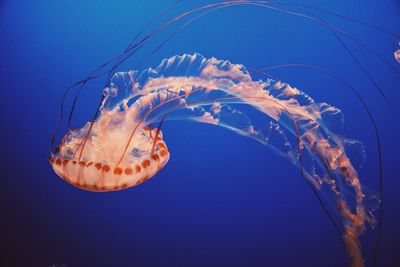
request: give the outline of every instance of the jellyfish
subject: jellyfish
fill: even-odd
[[[336,204],[342,218],[344,230],[344,240],[356,267],[363,262],[357,238],[364,231],[366,223],[374,224],[374,218],[366,203],[375,197],[364,192],[356,170],[345,152],[350,149],[360,149],[360,142],[350,139],[345,139],[335,132],[342,124],[341,110],[324,103],[316,103],[310,96],[286,83],[270,79],[264,80],[254,80],[244,66],[213,58],[207,59],[199,54],[185,55],[164,59],[159,66],[141,71],[118,72],[112,77],[110,86],[104,90],[104,97],[97,120],[67,134],[63,139],[57,153],[50,160],[54,170],[62,179],[75,186],[89,191],[113,191],[135,186],[153,177],[167,164],[170,154],[160,127],[149,127],[167,120],[185,119],[224,127],[241,135],[252,138],[269,147],[300,168],[303,176],[317,190],[327,187],[335,197]],[[269,118],[261,125],[257,125],[254,118],[260,115]],[[248,106],[254,109],[247,112],[242,106]]]
[[[400,63],[400,49],[398,49],[398,50],[394,52],[394,58],[395,56],[396,61]]]
[[[177,33],[207,14],[229,6],[250,5],[309,20],[330,31],[385,100],[389,101],[383,90],[341,38],[345,36],[376,57],[385,65],[397,73],[398,69],[365,44],[348,33],[327,23],[313,12],[322,12],[359,23],[350,18],[310,6],[270,1],[241,1],[237,0],[210,4],[184,12],[146,34],[139,33],[121,54],[100,66],[85,79],[78,82],[68,89],[65,96],[78,86],[68,120],[68,131],[62,138],[58,147],[53,150],[49,161],[55,173],[68,183],[80,189],[96,192],[118,191],[136,186],[157,175],[168,162],[171,154],[161,128],[164,122],[186,120],[223,127],[238,134],[255,140],[300,169],[301,175],[318,198],[326,214],[342,238],[351,266],[365,266],[359,239],[368,226],[372,227],[377,224],[374,212],[382,202],[381,187],[378,194],[362,184],[357,171],[357,161],[363,161],[366,152],[361,141],[344,137],[341,132],[343,127],[343,114],[341,110],[324,102],[317,102],[303,91],[265,73],[269,68],[255,69],[213,57],[207,58],[198,53],[177,55],[163,59],[158,66],[140,70],[139,66],[163,47]],[[71,129],[70,124],[78,96],[87,83],[102,76],[107,76],[101,100],[93,118],[80,127]],[[130,71],[116,71],[121,64],[136,54],[160,32],[184,19],[187,19],[148,55],[143,57]],[[377,139],[380,174],[382,180],[382,169],[379,131],[372,114],[358,92],[342,78],[314,66],[286,64],[277,67],[307,67],[332,76],[349,88],[360,101],[372,122]],[[398,35],[367,24],[394,37]],[[255,79],[255,73],[266,75],[263,79]],[[165,10],[170,9],[181,1],[176,1]],[[400,54],[397,50],[394,57],[399,61]],[[51,140],[53,145],[59,125]],[[63,118],[64,102],[61,109]]]

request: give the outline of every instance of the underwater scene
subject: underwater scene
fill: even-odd
[[[381,2],[363,1],[270,1],[236,0],[230,1],[154,0],[82,1],[0,1],[0,10],[2,103],[0,107],[3,184],[1,188],[1,266],[139,266],[400,266],[400,193],[400,183],[397,172],[399,144],[400,97],[400,1],[394,0]]]

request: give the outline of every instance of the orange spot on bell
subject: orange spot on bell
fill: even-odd
[[[149,166],[150,165],[150,161],[146,159],[147,160],[143,160],[142,162],[142,166],[145,168]]]
[[[161,158],[157,155],[159,154],[155,154],[152,156],[153,160],[159,161],[158,160]]]
[[[133,173],[131,172],[133,172],[131,168],[129,168],[129,167],[125,169],[125,174],[129,175]]]
[[[79,165],[83,167],[86,166],[86,162],[85,161],[81,161],[80,160]]]
[[[61,165],[62,163],[61,159],[57,159],[56,162],[57,165]]]
[[[161,150],[160,153],[160,155],[164,157],[164,156],[168,155],[168,154],[167,150]]]
[[[101,169],[102,168],[102,164],[100,163],[96,163],[95,166],[97,169]]]
[[[161,142],[157,144],[160,148],[162,148],[166,149],[166,147],[164,143]]]
[[[89,162],[86,166],[88,167],[92,165],[93,163],[94,162]]]
[[[141,167],[138,165],[135,166],[136,173],[139,173],[141,171]]]
[[[122,173],[122,169],[120,167],[116,167],[114,170],[114,174],[119,175]]]
[[[108,165],[104,165],[102,168],[102,171],[107,172],[111,169],[110,168]]]

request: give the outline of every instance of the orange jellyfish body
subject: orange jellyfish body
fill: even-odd
[[[98,192],[115,191],[131,187],[140,184],[154,176],[168,162],[170,154],[164,141],[159,136],[155,145],[156,151],[151,155],[140,157],[131,158],[118,164],[105,158],[94,161],[78,160],[77,157],[73,158],[52,156],[49,160],[55,172],[63,179],[69,183],[79,188],[90,191]],[[147,137],[146,139],[150,139],[149,134],[150,132],[145,126],[141,134]],[[61,145],[59,154],[64,149]],[[121,140],[122,143],[126,140]],[[152,142],[147,143],[151,144]]]

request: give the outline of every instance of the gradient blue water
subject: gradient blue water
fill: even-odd
[[[144,25],[171,1],[127,1],[21,1],[0,1],[1,139],[1,220],[1,266],[51,266],[55,264],[67,266],[346,266],[346,257],[339,238],[296,168],[256,142],[215,127],[183,122],[166,124],[164,133],[172,154],[170,162],[155,178],[133,189],[110,193],[89,193],[70,186],[55,175],[47,162],[49,138],[58,118],[60,99],[66,87],[85,76],[97,66],[121,51]],[[262,67],[285,63],[303,63],[321,66],[337,73],[351,82],[364,96],[375,115],[382,132],[384,165],[385,214],[379,262],[384,266],[400,266],[400,233],[399,224],[400,182],[397,175],[398,155],[399,77],[369,54],[348,42],[362,62],[382,86],[395,107],[390,109],[328,31],[306,20],[252,7],[234,7],[208,15],[181,32],[165,47],[143,64],[141,68],[156,65],[162,58],[186,52],[197,52],[253,67]],[[271,73],[305,91],[318,101],[326,101],[342,109],[345,114],[345,135],[364,141],[367,151],[367,160],[360,172],[363,182],[377,190],[377,162],[375,141],[371,125],[357,100],[338,83],[323,75],[300,69],[284,69]],[[398,31],[400,24],[400,5],[398,1],[333,1],[325,2],[308,0],[295,2],[311,4]],[[392,63],[393,39],[371,29],[329,18],[336,24],[364,40]],[[101,83],[92,83],[84,93],[75,117],[74,126],[79,127],[93,112],[101,92]],[[362,240],[365,257],[370,262],[375,231],[371,229]],[[200,1],[185,1],[163,18],[171,17],[188,8],[200,5]],[[126,70],[133,66],[139,56],[120,68]],[[153,43],[153,47],[160,43],[161,37]]]

